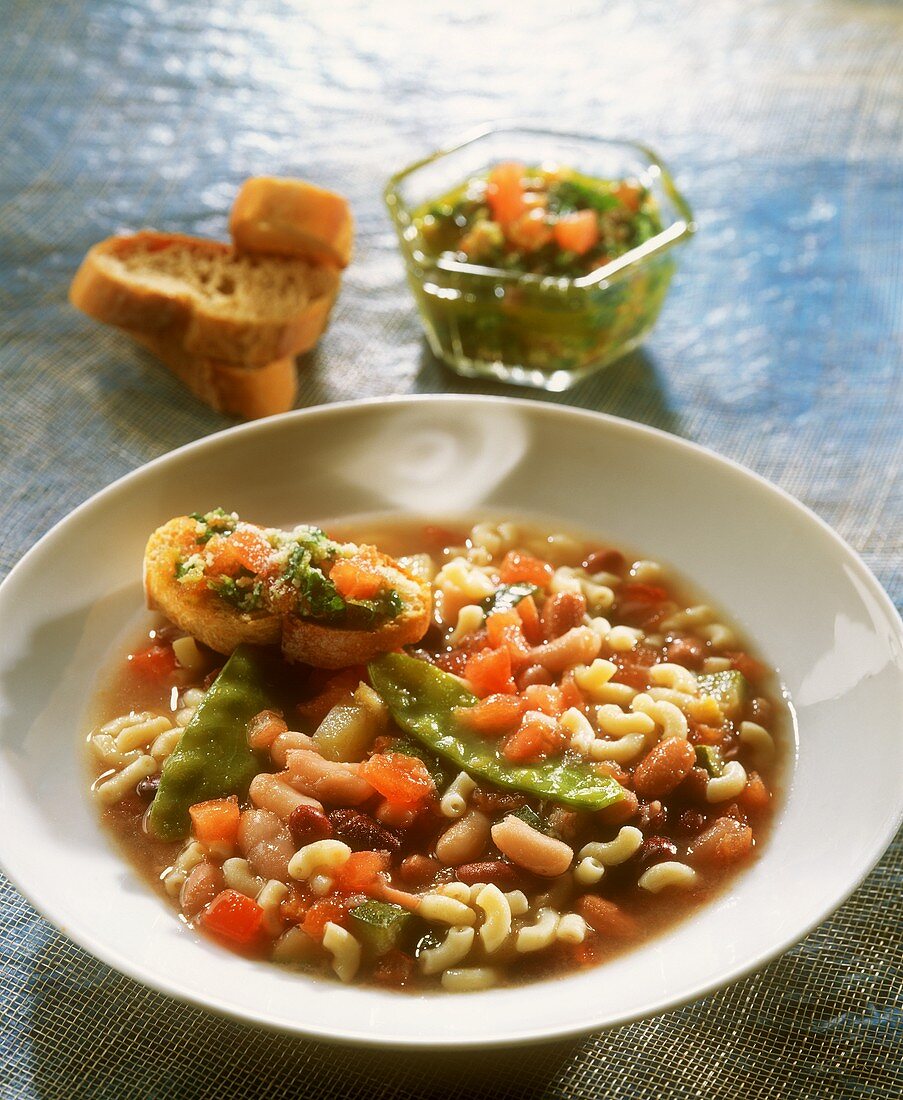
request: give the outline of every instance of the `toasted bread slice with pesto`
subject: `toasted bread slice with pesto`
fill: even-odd
[[[147,544],[144,560],[144,584],[148,606],[163,613],[171,622],[217,652],[229,655],[239,644],[276,645],[281,637],[281,620],[261,601],[259,607],[252,607],[253,597],[242,597],[240,590],[232,600],[210,583],[207,574],[207,547],[212,537],[210,524],[202,517],[182,516],[169,521],[152,534]]]
[[[177,518],[155,531],[148,542],[145,557],[145,585],[149,606],[161,610],[172,622],[212,648],[228,654],[240,642],[265,645],[280,642],[286,659],[327,669],[365,663],[377,654],[420,640],[429,626],[432,602],[431,586],[373,547],[335,542],[319,529],[304,525],[286,531],[241,522],[235,514],[219,511]]]
[[[283,616],[282,650],[287,660],[328,668],[339,668],[366,663],[380,653],[392,651],[420,640],[428,629],[432,608],[432,591],[429,583],[402,568],[397,562],[369,547],[361,547],[367,553],[365,561],[372,576],[381,576],[383,585],[382,592],[392,593],[391,614],[386,614],[372,626],[354,625],[334,626],[291,612]],[[336,570],[334,565],[330,576],[335,580]]]

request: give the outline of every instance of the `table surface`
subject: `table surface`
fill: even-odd
[[[476,125],[502,118],[644,140],[662,154],[696,211],[699,228],[656,330],[643,350],[553,400],[628,417],[695,440],[752,467],[808,504],[857,549],[900,604],[901,466],[901,175],[903,10],[866,0],[584,0],[568,5],[467,0],[452,5],[331,3],[146,0],[4,0],[0,22],[0,370],[0,574],[74,505],[145,461],[230,423],[198,403],[122,335],[92,324],[65,304],[66,285],[88,245],[114,231],[149,226],[222,237],[235,187],[249,174],[298,174],[343,191],[354,204],[359,244],[326,338],[301,364],[301,405],[402,392],[504,392],[460,380],[437,363],[423,344],[380,193],[389,172]],[[6,1097],[471,1097],[898,1097],[903,1091],[902,843],[898,842],[851,900],[800,945],[761,972],[683,1010],[583,1040],[473,1057],[344,1052],[250,1029],[169,1001],[112,972],[67,941],[0,878],[0,1096]]]

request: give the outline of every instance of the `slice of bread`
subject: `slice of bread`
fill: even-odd
[[[196,538],[198,524],[188,516],[174,518],[152,533],[146,547],[144,561],[144,584],[148,608],[160,611],[174,624],[217,652],[229,655],[239,644],[272,645],[279,641],[281,634],[280,618],[268,610],[245,613],[230,606],[202,582],[186,583],[176,577],[176,565],[200,550]]]
[[[296,605],[293,590],[272,582],[280,576],[268,566],[258,576],[263,582],[264,609],[248,613],[239,611],[210,588],[202,572],[196,579],[179,580],[176,566],[203,552],[206,544],[198,542],[199,523],[189,516],[176,517],[153,532],[146,546],[144,562],[144,584],[148,607],[161,611],[171,622],[217,652],[229,653],[242,642],[267,646],[281,642],[283,653],[289,661],[330,669],[363,664],[379,654],[420,640],[428,628],[432,609],[432,593],[430,583],[410,573],[386,555],[379,555],[380,571],[402,601],[401,613],[371,630],[345,629],[301,618],[294,612]]]
[[[372,630],[355,630],[328,626],[290,614],[284,614],[282,629],[282,652],[289,661],[333,669],[364,664],[378,655],[421,640],[429,626],[432,608],[432,593],[430,583],[408,572],[392,559],[381,554],[381,571],[386,581],[402,598],[403,610],[397,617]]]
[[[244,253],[267,254],[308,259],[315,262],[335,264],[343,269],[349,263],[353,237],[353,222],[348,202],[342,196],[302,180],[272,177],[255,177],[244,183],[234,203],[230,219],[230,230],[236,249]]]
[[[196,396],[216,410],[230,415],[254,419],[289,411],[294,405],[298,389],[295,363],[291,357],[280,358],[262,367],[246,367],[188,353],[179,343],[168,337],[129,332],[133,339],[144,347],[173,372]]]
[[[95,319],[150,337],[163,337],[190,355],[246,366],[262,366],[306,350],[317,340],[338,289],[339,277],[335,268],[283,257],[240,254],[225,244],[177,234],[143,231],[132,235],[109,238],[90,248],[70,288],[70,302]]]

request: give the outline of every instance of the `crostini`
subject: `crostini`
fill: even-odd
[[[233,513],[217,511],[172,519],[152,534],[145,553],[144,578],[148,604],[212,649],[228,654],[241,642],[263,645],[281,643],[284,655],[292,661],[324,668],[338,668],[364,663],[379,654],[418,641],[429,627],[432,606],[431,585],[373,547],[337,542],[315,527],[302,525],[288,531],[245,523]]]

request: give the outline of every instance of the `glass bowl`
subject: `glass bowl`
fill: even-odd
[[[694,231],[691,211],[659,159],[646,147],[634,143],[537,129],[502,127],[485,129],[453,147],[438,151],[392,176],[384,196],[398,234],[408,276],[432,351],[461,376],[488,378],[558,392],[638,346],[656,321],[675,269],[676,250]],[[572,278],[519,273],[431,255],[414,220],[418,210],[474,176],[507,159],[531,165],[559,164],[600,179],[637,178],[651,191],[658,205],[663,228],[660,233],[587,275]]]

